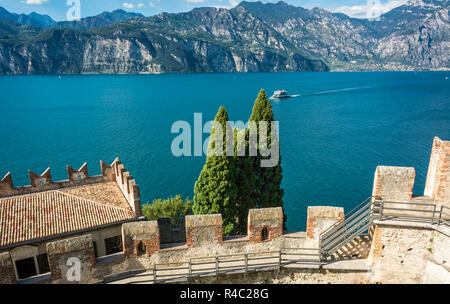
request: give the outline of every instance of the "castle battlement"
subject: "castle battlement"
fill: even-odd
[[[170,276],[191,280],[197,277],[214,275],[217,280],[230,269],[239,270],[246,274],[240,280],[246,280],[248,271],[261,271],[268,268],[283,271],[298,271],[304,274],[305,268],[310,275],[320,276],[323,282],[331,279],[326,269],[347,277],[349,282],[418,283],[450,283],[450,269],[446,263],[450,258],[450,173],[448,164],[450,159],[450,143],[435,137],[433,145],[424,196],[413,196],[415,169],[411,167],[379,166],[375,170],[372,196],[346,214],[343,207],[311,206],[307,209],[307,228],[305,232],[283,232],[283,208],[251,209],[248,214],[247,236],[223,237],[222,215],[216,214],[186,216],[183,228],[171,236],[172,231],[169,220],[147,221],[143,220],[121,223],[122,251],[112,255],[96,257],[94,242],[89,231],[79,236],[45,243],[50,271],[45,281],[56,283],[71,283],[67,278],[68,267],[66,262],[67,258],[77,258],[81,263],[81,280],[74,283],[106,282],[112,278],[129,277],[132,270],[140,269],[143,273],[134,279],[157,282],[159,276],[163,278]],[[77,171],[67,166],[69,180],[61,182],[65,185],[80,185],[92,178],[116,183],[131,208],[138,208],[139,190],[132,177],[117,158],[110,166],[101,161],[102,175],[98,177],[88,177],[86,164]],[[15,270],[14,257],[19,253],[7,251],[0,253],[0,282],[11,282]],[[61,185],[51,180],[50,169],[39,176],[33,173],[30,188],[40,190]],[[10,194],[16,191],[32,191],[12,187],[11,175],[7,174],[2,180],[2,189]],[[185,241],[173,244],[169,241],[179,240],[180,231],[185,232]]]
[[[140,194],[139,187],[136,182],[118,158],[116,158],[112,164],[108,165],[104,162],[100,160],[101,175],[89,176],[87,163],[85,163],[77,170],[66,164],[67,175],[68,179],[60,181],[53,181],[50,168],[48,168],[40,175],[30,170],[28,172],[30,181],[30,185],[24,186],[14,187],[11,172],[7,173],[0,182],[0,198],[18,196],[47,191],[59,190],[67,188],[74,188],[109,182],[116,182],[129,205],[135,213],[141,215],[140,203]]]

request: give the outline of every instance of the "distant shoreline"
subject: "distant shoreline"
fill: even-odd
[[[217,74],[254,74],[265,73],[269,74],[300,73],[363,73],[386,72],[450,72],[450,68],[444,68],[440,69],[436,69],[414,70],[341,70],[319,71],[313,71],[315,72],[307,71],[302,72],[300,71],[294,71],[272,72],[197,72],[192,73],[186,72],[187,73],[177,72],[149,72],[127,73],[81,73],[59,74],[12,74],[0,75],[0,77],[25,76],[71,76],[94,75],[108,75],[112,76],[133,75],[178,75]]]

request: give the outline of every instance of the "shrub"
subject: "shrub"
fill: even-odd
[[[184,201],[181,196],[177,194],[177,196],[166,199],[155,199],[152,203],[148,203],[143,206],[142,210],[145,217],[149,220],[156,220],[159,218],[170,218],[172,223],[172,227],[180,227],[181,222],[183,217],[187,215],[192,214],[192,208],[193,202],[186,198]]]

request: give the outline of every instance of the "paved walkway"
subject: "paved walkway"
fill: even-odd
[[[188,264],[187,263],[177,266],[173,266],[157,265],[157,283],[187,282],[189,274]],[[322,265],[322,269],[333,270],[364,271],[369,271],[367,259],[352,259],[332,262]],[[112,284],[154,284],[153,269],[140,273],[130,274],[127,276],[108,283]],[[248,260],[248,272],[264,271],[271,270],[278,270],[279,256],[271,257],[260,257],[264,260]],[[210,258],[214,261],[205,262],[200,265],[196,265],[197,261],[192,264],[192,277],[196,278],[203,277],[212,277],[216,276],[216,267],[215,258]],[[245,273],[245,261],[230,260],[220,260],[220,275],[229,274]],[[295,256],[291,256],[290,260],[284,259],[282,267],[288,269],[320,269],[319,265],[311,263],[297,261]]]

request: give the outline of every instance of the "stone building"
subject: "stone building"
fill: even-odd
[[[47,248],[48,243],[75,237],[90,235],[94,257],[96,258],[122,252],[122,245],[121,228],[123,223],[137,221],[141,216],[139,187],[118,158],[109,166],[101,161],[101,176],[89,176],[86,163],[77,171],[67,165],[68,179],[63,181],[52,181],[50,169],[39,175],[29,170],[30,186],[14,187],[11,173],[6,174],[0,183],[0,264],[12,266],[9,273],[2,273],[0,281],[5,277],[20,281],[45,279],[49,277],[50,269]]]

